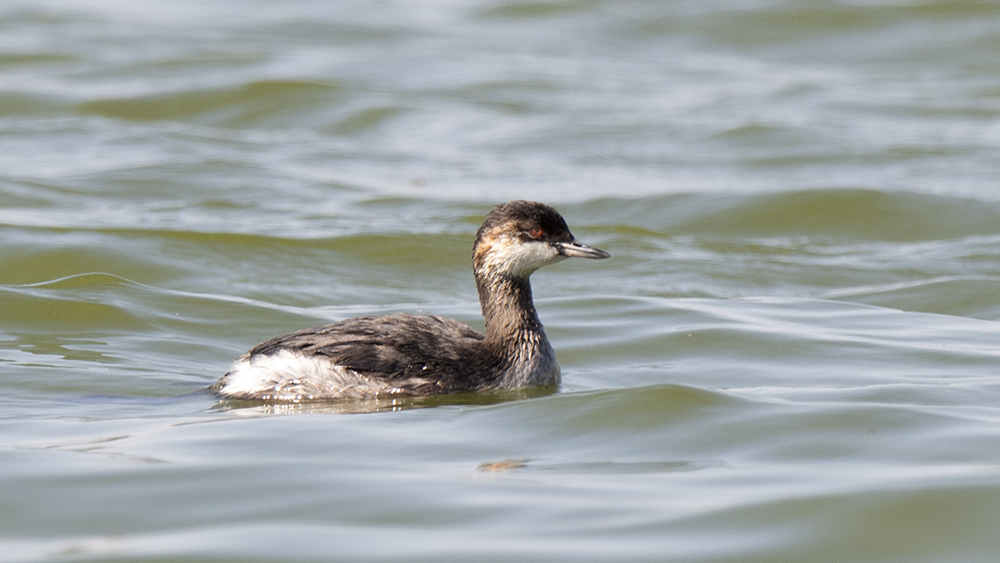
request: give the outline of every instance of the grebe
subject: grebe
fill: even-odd
[[[354,318],[281,336],[258,345],[238,358],[211,390],[225,398],[276,401],[297,401],[348,398],[374,398],[387,395],[417,396],[491,389],[559,385],[560,369],[533,304],[528,276],[540,267],[571,257],[598,259],[609,258],[609,253],[582,244],[572,236],[564,219],[556,210],[545,204],[518,200],[497,206],[489,212],[477,232],[473,249],[474,273],[486,329],[485,335],[462,323],[436,315],[397,314]]]

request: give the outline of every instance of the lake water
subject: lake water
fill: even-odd
[[[1000,6],[992,1],[878,0],[644,0],[453,1],[11,0],[0,5],[0,561],[359,561],[994,562],[1000,551]],[[242,351],[272,336],[361,314],[428,310],[482,327],[469,259],[474,231],[491,206],[518,197],[556,205],[579,239],[613,253],[609,261],[567,261],[533,276],[536,303],[564,370],[560,391],[356,405],[226,405],[204,392]]]

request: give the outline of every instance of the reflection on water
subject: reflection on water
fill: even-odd
[[[477,469],[482,472],[493,473],[501,473],[521,470],[579,474],[612,474],[661,473],[683,471],[694,471],[699,469],[723,466],[723,462],[648,461],[632,462],[606,461],[567,463],[547,463],[543,461],[539,462],[525,459],[510,459],[497,462],[482,463]]]
[[[286,414],[309,413],[349,414],[371,413],[443,406],[482,406],[546,396],[556,391],[552,387],[536,387],[525,389],[505,389],[491,390],[474,393],[459,393],[444,395],[421,396],[379,395],[374,397],[357,399],[339,399],[305,400],[279,402],[252,400],[222,399],[212,408],[224,411],[233,411],[237,414]]]

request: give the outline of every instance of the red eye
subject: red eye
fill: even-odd
[[[544,235],[544,231],[540,228],[538,227],[534,227],[530,229],[529,234],[531,237],[536,239],[540,238]]]

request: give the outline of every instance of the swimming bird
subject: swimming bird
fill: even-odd
[[[486,216],[475,237],[473,249],[474,274],[485,324],[485,335],[460,322],[436,315],[397,314],[354,318],[273,338],[244,353],[211,389],[220,396],[235,399],[300,402],[309,400],[377,398],[383,396],[423,396],[447,393],[559,385],[561,371],[533,304],[529,277],[536,269],[572,257],[603,259],[611,254],[576,241],[562,216],[554,208],[541,203],[518,200],[496,206]]]

